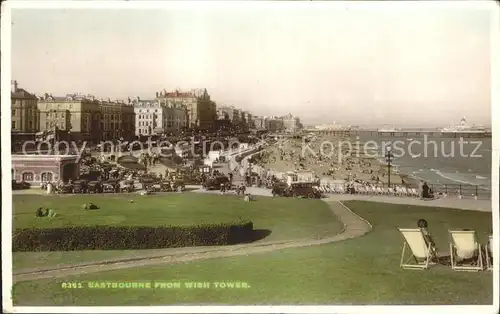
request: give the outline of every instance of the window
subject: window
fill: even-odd
[[[12,121],[12,129],[15,129],[16,127],[16,121]]]
[[[15,116],[16,114],[16,110],[14,109],[12,109],[12,116]]]
[[[41,181],[44,182],[48,182],[53,180],[52,177],[52,173],[50,172],[43,172],[41,175]]]
[[[24,174],[23,172],[22,179],[23,181],[30,182],[34,180],[34,176],[33,172],[25,172]]]

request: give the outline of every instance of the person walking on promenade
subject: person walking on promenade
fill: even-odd
[[[424,182],[421,180],[419,183],[418,190],[420,200],[421,199],[423,199],[423,190]]]

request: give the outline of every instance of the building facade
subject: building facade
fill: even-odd
[[[79,141],[88,141],[96,143],[101,140],[101,110],[99,102],[93,96],[80,94],[69,94],[65,96],[55,96],[46,93],[38,101],[38,107],[40,114],[40,131],[47,132],[56,129],[68,132],[71,136],[72,140]]]
[[[254,116],[252,120],[253,120],[254,126],[257,130],[268,130],[270,126],[269,125],[269,119],[266,117],[264,117]]]
[[[221,116],[230,121],[232,125],[237,126],[241,125],[242,121],[242,111],[238,109],[233,106],[222,106],[218,108],[218,118],[222,120]]]
[[[204,130],[212,129],[214,127],[214,123],[217,118],[217,114],[216,103],[212,101],[206,89],[195,89],[188,92],[181,92],[177,90],[173,92],[168,92],[164,89],[156,94],[156,100],[171,102],[178,104],[182,104],[186,107],[188,116],[188,127],[197,128]]]
[[[253,117],[251,113],[247,111],[243,111],[242,114],[243,119],[246,127],[251,128],[255,128],[253,121]]]
[[[274,117],[269,118],[268,123],[268,130],[273,132],[282,131],[284,130],[284,124],[283,119],[282,117],[278,117],[272,116]]]
[[[134,107],[131,102],[119,101],[112,101],[108,98],[107,100],[100,99],[99,102],[101,114],[101,128],[102,132],[101,137],[101,141],[118,140],[125,140],[129,141],[135,139],[135,116]]]
[[[34,95],[19,87],[17,81],[11,81],[11,114],[12,118],[11,131],[13,133],[35,133],[39,131],[39,112],[37,106],[38,98]]]
[[[135,123],[135,136],[146,136],[159,135],[169,133],[179,133],[184,128],[188,126],[188,112],[186,107],[182,102],[169,100],[165,98],[161,99],[147,100],[141,100],[138,98],[133,101],[136,120]]]
[[[60,97],[46,94],[38,100],[38,109],[40,113],[40,131],[47,132],[55,128],[68,133],[71,140],[78,141],[88,141],[96,143],[101,141],[120,140],[118,139],[131,140],[134,138],[135,125],[135,116],[133,105],[128,103],[116,101],[97,99],[91,95],[85,95],[75,93]]]
[[[290,112],[289,114],[283,117],[283,127],[285,132],[294,133],[300,130],[301,129],[301,125],[300,120],[298,117],[294,117]]]
[[[13,180],[19,182],[23,181],[28,183],[32,186],[40,186],[42,182],[56,182],[60,180],[64,181],[75,180],[79,177],[79,156],[75,155],[37,155],[23,154],[21,155],[12,155],[12,167],[11,171]]]

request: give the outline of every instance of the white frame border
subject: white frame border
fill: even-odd
[[[376,2],[356,2],[340,1],[336,2],[282,1],[278,2],[216,1],[192,1],[188,2],[172,1],[164,2],[142,1],[127,2],[123,1],[16,1],[2,2],[1,35],[1,48],[2,88],[1,101],[3,112],[10,112],[10,97],[11,61],[11,10],[21,8],[46,9],[103,9],[107,8],[122,9],[130,9],[147,8],[151,9],[170,8],[204,8],[208,9],[233,8],[244,6],[275,8],[281,8],[285,5],[290,6],[315,7],[328,6],[346,7],[361,6],[366,7],[375,6],[379,9],[385,6],[400,7],[413,5],[439,7],[490,8],[492,15],[491,49],[492,75],[492,154],[492,209],[494,238],[499,239],[499,214],[500,128],[500,80],[498,70],[500,66],[499,58],[500,54],[499,7],[494,1],[483,1],[401,2],[383,1],[386,3]],[[499,306],[499,240],[494,245],[493,286],[493,305],[473,306],[284,306],[172,306],[124,307],[13,307],[11,297],[12,275],[12,241],[2,241],[3,293],[3,306],[6,311],[17,313],[132,313],[162,313],[166,312],[189,313],[299,313],[307,312],[322,313],[389,313],[422,313],[428,311],[439,313],[496,313]],[[2,192],[8,196],[2,198],[2,215],[12,218],[11,177],[11,161],[10,150],[2,149]],[[12,233],[12,219],[2,219],[2,235],[8,240]],[[10,134],[11,116],[3,114],[1,118],[1,134]],[[1,146],[9,148],[11,144],[10,136],[1,136]]]

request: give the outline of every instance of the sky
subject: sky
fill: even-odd
[[[12,78],[18,81],[20,87],[38,95],[45,93],[60,95],[77,92],[89,93],[102,98],[123,99],[139,96],[144,99],[152,99],[159,90],[206,88],[218,105],[233,105],[257,115],[283,115],[289,113],[300,116],[305,124],[333,123],[369,126],[448,126],[465,116],[470,124],[491,125],[490,88],[490,10],[457,8],[384,6],[379,8],[358,6],[349,8],[317,6],[296,7],[285,4],[278,7],[255,7],[160,9],[127,10],[113,9],[12,9]]]

